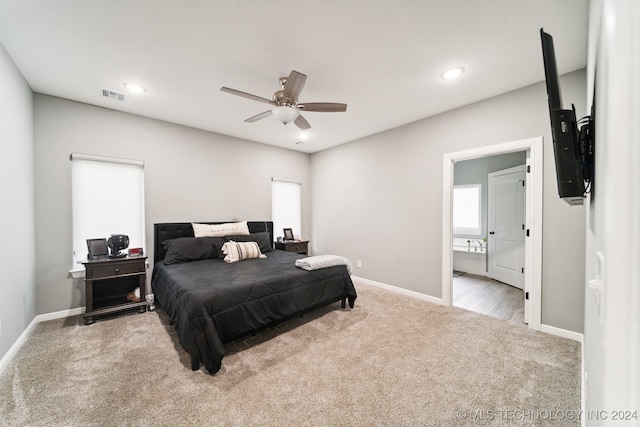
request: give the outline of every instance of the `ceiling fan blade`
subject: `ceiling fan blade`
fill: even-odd
[[[251,117],[243,121],[250,123],[260,120],[269,116],[272,115],[272,111],[271,110],[267,110],[269,111],[266,111],[257,115]]]
[[[317,102],[315,103],[311,103],[297,104],[298,108],[305,111],[320,112],[344,112],[347,108],[347,104],[339,103],[329,103]]]
[[[237,90],[226,87],[222,87],[220,90],[224,92],[225,92],[246,98],[257,101],[265,103],[272,105],[277,105],[274,101],[258,96]]]
[[[302,115],[297,115],[299,116],[295,119],[294,124],[302,130],[306,130],[311,128],[310,124],[309,123]]]
[[[298,97],[302,90],[306,82],[307,76],[294,70],[293,70],[287,79],[286,83],[284,87],[283,96],[284,99],[289,99],[293,101],[297,101]]]

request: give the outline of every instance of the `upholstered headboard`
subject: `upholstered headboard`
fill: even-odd
[[[158,223],[154,224],[154,264],[163,260],[166,254],[165,249],[162,243],[167,240],[182,237],[194,237],[193,228],[190,221],[185,223]],[[273,221],[248,221],[247,223],[250,234],[251,233],[268,231],[272,248],[274,244]],[[209,222],[193,221],[202,224],[221,224],[234,221],[221,221]]]

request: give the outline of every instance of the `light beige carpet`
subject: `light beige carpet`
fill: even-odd
[[[226,345],[229,354],[223,359],[223,368],[213,377],[204,368],[192,373],[188,355],[182,350],[164,312],[116,316],[85,327],[80,316],[40,323],[0,376],[0,424],[14,426],[175,426],[179,425],[270,426],[383,426],[580,425],[579,421],[566,419],[580,411],[580,343],[530,330],[524,326],[451,307],[444,307],[357,283],[358,298],[354,310],[340,310],[339,303],[269,329],[260,334]]]

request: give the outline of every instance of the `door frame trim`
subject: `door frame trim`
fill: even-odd
[[[530,171],[527,182],[525,198],[526,202],[525,215],[526,228],[530,231],[530,237],[525,240],[525,284],[524,291],[529,293],[529,310],[525,310],[526,314],[525,321],[531,329],[540,330],[541,326],[542,266],[542,237],[543,171],[543,136],[456,152],[443,154],[443,207],[442,213],[443,221],[442,244],[442,300],[444,305],[452,306],[452,269],[453,263],[452,240],[453,236],[452,225],[452,197],[454,164],[458,161],[475,159],[490,156],[523,151],[527,151],[527,159],[526,164]]]

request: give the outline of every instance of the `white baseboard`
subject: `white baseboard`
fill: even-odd
[[[353,281],[354,281],[381,288],[400,294],[411,297],[419,299],[444,306],[443,299],[435,297],[417,292],[401,288],[383,283],[355,276],[351,276]]]
[[[13,358],[18,351],[22,346],[30,334],[39,322],[37,315],[23,332],[9,350],[0,361],[0,373],[2,373],[6,367]]]
[[[65,318],[81,314],[85,312],[85,307],[81,307],[73,309],[65,310],[39,315],[36,316],[0,361],[0,373],[2,373],[5,368],[25,342],[28,337],[39,323],[42,322],[61,318]]]
[[[569,339],[582,343],[583,343],[583,334],[551,326],[543,324],[541,323],[539,331],[543,332]]]
[[[37,316],[38,322],[53,320],[61,318],[65,318],[77,315],[83,314],[85,311],[85,306],[77,308],[50,313],[39,315]]]

